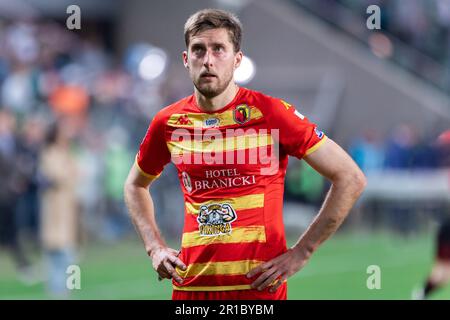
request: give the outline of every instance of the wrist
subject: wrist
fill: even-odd
[[[315,251],[317,247],[317,246],[313,244],[300,241],[301,242],[297,242],[292,248],[293,251],[300,256],[304,258],[309,259],[310,257]]]

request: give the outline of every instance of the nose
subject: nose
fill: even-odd
[[[203,64],[206,68],[210,68],[212,65],[212,58],[210,50],[207,50],[204,56],[204,59]]]

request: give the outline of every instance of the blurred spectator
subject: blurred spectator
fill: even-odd
[[[384,159],[384,155],[382,143],[377,132],[372,129],[369,129],[362,133],[361,137],[352,143],[349,150],[350,154],[355,161],[363,171],[365,174],[381,170],[383,167]]]
[[[21,67],[17,67],[14,71],[7,76],[1,89],[2,101],[3,105],[18,115],[24,116],[32,110],[35,101],[33,88],[31,71],[27,68]]]
[[[25,122],[20,136],[18,142],[18,150],[16,160],[17,164],[21,171],[24,182],[24,186],[19,198],[17,215],[18,215],[19,226],[21,230],[26,232],[27,239],[36,246],[39,246],[38,237],[39,213],[39,188],[40,180],[38,170],[38,163],[40,151],[44,141],[45,129],[43,120],[36,116],[31,116]]]
[[[108,134],[108,144],[106,154],[105,190],[106,206],[106,234],[109,239],[116,239],[124,234],[124,232],[132,228],[123,200],[123,184],[128,174],[130,166],[134,159],[133,154],[126,146],[128,138],[126,131],[121,128],[116,126],[111,129]]]
[[[391,137],[388,141],[386,151],[385,166],[388,168],[397,169],[401,169],[410,168],[413,163],[413,158],[414,152],[417,142],[417,138],[416,134],[414,130],[411,126],[405,124],[401,124],[396,127]]]
[[[10,112],[0,109],[0,203],[0,245],[10,251],[18,270],[22,280],[26,282],[31,281],[31,276],[30,264],[25,254],[19,238],[19,233],[16,216],[16,210],[19,194],[23,191],[24,187],[23,178],[20,173],[19,167],[16,161],[17,147],[17,142],[15,136],[16,123],[15,119]]]
[[[48,289],[50,294],[59,297],[65,297],[69,294],[66,285],[66,268],[74,262],[75,252],[77,246],[79,219],[78,205],[76,197],[77,174],[75,161],[70,149],[70,144],[74,136],[73,126],[68,120],[55,122],[50,128],[47,138],[46,145],[42,152],[39,167],[47,185],[42,191],[41,206],[41,230],[42,244],[48,263]]]
[[[450,167],[450,130],[445,130],[447,131],[442,132],[439,136],[436,143],[437,153],[437,157],[439,162],[439,166],[444,167]]]
[[[431,168],[435,168],[438,166],[438,162],[437,151],[433,144],[428,141],[425,137],[425,135],[419,135],[419,139],[414,151],[412,166],[415,168],[427,169]]]
[[[83,223],[86,233],[83,238],[83,240],[95,239],[99,239],[101,235],[99,231],[101,230],[102,226],[103,199],[104,195],[102,183],[105,170],[104,165],[104,144],[100,131],[89,125],[81,134],[81,140],[77,147],[76,157],[79,176],[79,181],[82,181],[82,187],[77,189],[77,195],[80,201]]]
[[[74,86],[62,85],[55,89],[50,97],[49,103],[55,113],[56,114],[71,115],[69,116],[83,115],[86,111],[89,104],[89,98],[86,92],[83,87],[79,86]]]

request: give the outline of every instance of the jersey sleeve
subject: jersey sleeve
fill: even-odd
[[[157,114],[151,122],[147,131],[141,143],[137,154],[135,163],[141,174],[153,180],[157,178],[162,172],[164,167],[170,160],[170,153],[167,147],[165,136],[165,124],[164,119],[161,115]]]
[[[275,98],[271,98],[269,116],[269,120],[271,129],[279,129],[279,143],[283,150],[289,155],[294,156],[300,159],[316,150],[324,143],[327,138],[325,134],[321,131],[320,131],[315,123],[311,122],[293,106],[283,100]]]

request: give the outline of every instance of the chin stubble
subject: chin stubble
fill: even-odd
[[[198,86],[194,81],[194,85],[201,94],[210,99],[215,97],[223,93],[228,86],[232,79],[232,77],[230,77],[228,81],[221,87],[220,85],[214,90],[213,88],[209,89],[203,89]]]

